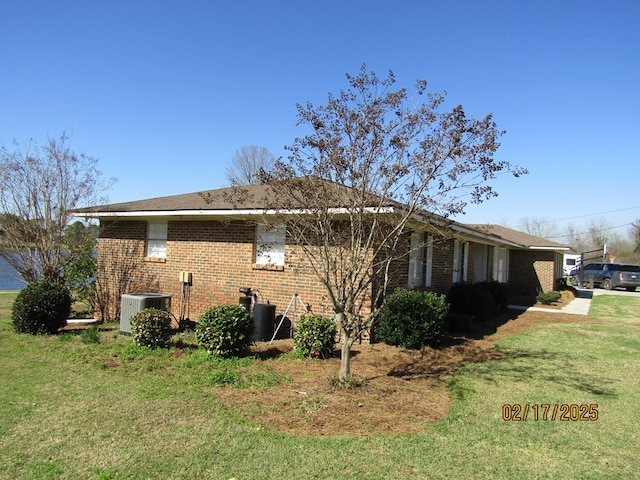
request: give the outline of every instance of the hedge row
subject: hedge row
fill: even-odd
[[[509,292],[507,284],[496,282],[483,282],[472,284],[462,283],[453,285],[446,296],[424,291],[399,288],[386,297],[375,327],[376,338],[388,344],[414,349],[427,345],[435,345],[441,340],[448,313],[460,313],[473,316],[477,322],[486,320],[507,304]],[[65,324],[71,308],[71,296],[67,288],[57,283],[44,281],[28,286],[19,293],[12,310],[12,318],[16,331],[24,333],[54,333]],[[196,342],[211,354],[228,357],[244,354],[252,342],[254,324],[252,314],[240,305],[224,305],[210,308],[201,315],[196,325]],[[301,356],[326,358],[333,355],[336,333],[336,325],[332,320],[316,315],[305,315],[297,322],[294,337],[294,348]],[[170,313],[156,309],[146,309],[131,317],[132,336],[138,345],[150,348],[166,347],[173,333]]]

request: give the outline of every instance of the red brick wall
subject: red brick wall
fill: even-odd
[[[333,312],[324,287],[316,276],[299,247],[287,244],[284,269],[260,269],[254,263],[255,223],[246,221],[169,221],[168,226],[167,251],[166,259],[145,259],[147,227],[146,221],[126,221],[102,221],[98,246],[102,277],[98,281],[105,286],[116,277],[118,264],[126,263],[132,271],[129,275],[130,281],[125,291],[118,293],[159,292],[172,296],[172,312],[178,317],[180,309],[181,285],[178,274],[183,271],[192,273],[193,283],[189,290],[190,296],[185,308],[185,316],[194,320],[209,307],[219,304],[237,304],[240,286],[259,290],[259,303],[271,302],[277,306],[277,314],[282,314],[295,293],[315,313],[332,316]],[[554,252],[512,251],[509,260],[509,278],[513,293],[554,290]],[[452,284],[453,239],[437,241],[433,248],[432,263],[432,281],[430,289],[438,293],[446,293]],[[391,270],[390,289],[408,284],[408,254],[394,263]],[[408,252],[410,239],[408,234],[398,246]],[[113,302],[120,303],[116,288],[112,284],[110,290]],[[489,248],[488,276],[492,273],[492,248]],[[471,242],[469,253],[471,257],[473,246]],[[468,278],[473,278],[473,272],[469,271]]]
[[[148,271],[144,262],[147,226],[145,222],[140,221],[120,222],[107,221],[101,222],[98,243],[97,282],[97,308],[96,315],[106,320],[119,319],[121,295],[125,293],[135,293],[157,291],[158,285],[152,273]]]
[[[556,287],[555,276],[555,268],[554,260],[556,256],[554,252],[536,251],[527,251],[511,250],[509,260],[509,281],[512,291],[517,294],[527,294],[553,291]]]
[[[192,273],[189,301],[185,308],[185,316],[194,320],[208,308],[220,304],[237,304],[240,296],[239,287],[249,287],[259,290],[259,303],[269,302],[277,306],[276,314],[283,314],[294,293],[316,313],[332,316],[332,311],[323,286],[295,247],[287,245],[284,269],[262,269],[254,264],[255,223],[243,221],[169,221],[166,259],[145,259],[146,249],[146,222],[136,221],[107,221],[102,224],[99,246],[99,261],[103,262],[113,258],[113,253],[132,241],[138,242],[136,275],[138,279],[125,293],[149,291],[172,295],[172,313],[178,317],[180,310],[181,286],[178,275],[183,271]]]

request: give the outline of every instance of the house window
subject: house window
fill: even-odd
[[[454,284],[468,280],[467,276],[468,266],[469,244],[468,242],[463,242],[459,240],[454,240],[453,257],[453,271],[452,280]]]
[[[423,246],[424,240],[424,234],[415,232],[411,234],[410,242],[409,263],[408,284],[410,288],[416,288],[424,286],[424,280],[423,272],[424,264],[423,265],[424,250]]]
[[[473,275],[473,282],[482,282],[488,280],[488,252],[489,250],[487,245],[475,243],[473,245],[471,258]]]
[[[148,222],[147,243],[147,257],[154,258],[166,258],[167,246],[167,237],[168,225],[166,221],[162,222]]]
[[[408,284],[410,288],[430,287],[432,283],[433,247],[433,239],[431,235],[427,237],[426,246],[424,239],[425,237],[423,233],[414,232],[411,236],[410,245],[409,261]]]
[[[508,280],[508,250],[504,248],[495,247],[494,250],[493,273],[493,279],[499,282],[506,283]]]
[[[285,225],[272,226],[259,223],[256,227],[255,263],[259,265],[269,265],[284,266],[285,260],[285,249],[286,227]]]

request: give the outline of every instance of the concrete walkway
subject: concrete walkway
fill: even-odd
[[[85,318],[81,319],[69,319],[67,320],[67,324],[88,324],[97,323],[97,320],[94,318]]]
[[[588,315],[593,295],[593,290],[583,289],[577,289],[577,297],[559,310],[555,309],[539,307],[531,307],[515,305],[507,305],[509,309],[528,311],[535,311],[548,312],[563,313],[581,315]]]

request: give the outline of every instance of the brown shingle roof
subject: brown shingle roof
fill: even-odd
[[[185,211],[230,210],[241,208],[246,209],[264,209],[264,200],[270,188],[262,184],[256,184],[243,187],[230,187],[219,189],[146,199],[134,201],[95,206],[76,210],[79,213],[114,213],[118,212],[127,213],[134,212]]]
[[[529,248],[556,249],[566,249],[569,247],[563,244],[539,237],[498,225],[490,224],[466,224],[467,227],[482,233],[497,237],[506,241],[515,243]]]
[[[280,188],[275,184],[253,184],[244,186],[229,187],[212,190],[119,203],[109,204],[74,210],[78,213],[89,214],[93,213],[102,214],[141,212],[185,212],[192,211],[197,212],[233,210],[263,210],[267,208],[274,208],[273,203],[274,199],[273,190]],[[353,196],[353,189],[331,182],[318,179],[314,177],[302,177],[294,184],[295,188],[306,189],[318,187],[331,194],[332,198],[345,198]],[[395,202],[371,195],[372,206],[399,206]],[[303,204],[286,196],[292,204],[285,208],[304,208]],[[345,207],[346,205],[335,205],[336,208]],[[310,187],[311,182],[319,182]]]
[[[246,186],[225,188],[198,192],[89,207],[75,210],[75,212],[88,216],[134,215],[142,217],[156,213],[170,215],[174,212],[179,215],[200,214],[230,212],[241,210],[246,214],[251,215],[251,211],[262,212],[269,204],[272,197],[272,186],[268,184],[255,184]],[[454,230],[464,228],[477,232],[479,236],[489,239],[493,238],[497,242],[520,246],[527,249],[566,250],[569,246],[505,227],[491,224],[460,224],[456,222],[448,223]],[[330,188],[335,193],[349,194],[351,189],[331,182],[324,182],[324,188]],[[380,202],[378,206],[402,206],[395,202],[389,200]],[[288,208],[302,208],[301,204]]]

